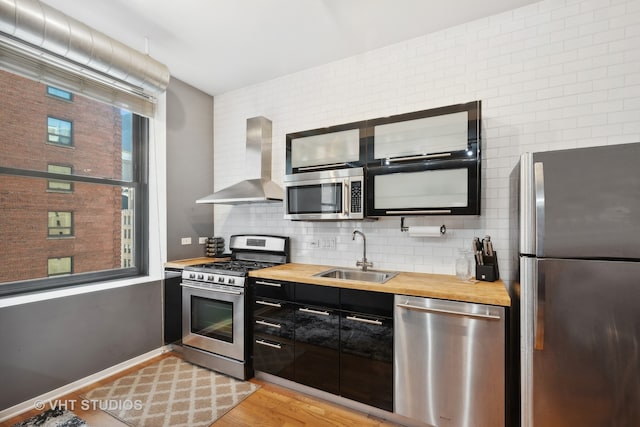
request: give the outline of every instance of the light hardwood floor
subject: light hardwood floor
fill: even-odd
[[[261,427],[326,426],[389,427],[397,425],[387,421],[377,418],[319,399],[295,392],[279,386],[256,379],[250,380],[262,387],[211,425],[211,427]],[[102,410],[83,410],[80,405],[75,405],[73,412],[86,421],[91,427],[126,427],[128,426]],[[81,395],[92,389],[110,382],[170,355],[181,357],[176,353],[166,353],[62,397],[61,401],[69,401],[82,402]],[[41,412],[33,409],[0,424],[1,427],[9,427]]]

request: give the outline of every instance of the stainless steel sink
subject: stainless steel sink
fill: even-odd
[[[365,271],[355,269],[341,268],[335,268],[315,274],[314,276],[318,277],[333,278],[343,280],[351,280],[371,282],[380,283],[384,283],[398,274],[398,272],[392,272],[371,270]]]

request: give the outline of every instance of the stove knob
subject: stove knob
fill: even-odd
[[[190,273],[189,276],[190,279],[195,279],[195,273]]]
[[[229,284],[233,284],[235,283],[235,279],[233,278],[229,278],[228,281]]]
[[[197,278],[198,280],[202,280],[204,279],[204,275],[202,274],[198,274]]]
[[[224,283],[224,278],[225,277],[221,276],[218,278],[218,282],[223,283]]]
[[[209,281],[214,281],[214,277],[213,275],[209,275],[207,279]]]

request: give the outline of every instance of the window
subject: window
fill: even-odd
[[[47,117],[47,127],[48,131],[47,140],[50,143],[67,146],[72,146],[72,122],[52,117]]]
[[[0,69],[0,90],[4,103],[0,111],[0,123],[12,123],[0,136],[0,251],[3,261],[0,265],[0,296],[83,284],[147,274],[148,212],[147,180],[148,158],[148,118],[74,92],[73,102],[59,102],[51,97],[44,84]],[[43,144],[45,120],[48,124],[46,134],[52,144]],[[73,146],[73,150],[60,150],[57,144]]]
[[[72,212],[61,212],[55,211],[53,212],[49,211],[48,214],[48,237],[68,237],[73,236],[73,216]]]
[[[62,257],[60,258],[48,258],[47,263],[47,272],[48,276],[52,276],[63,275],[72,273],[73,263],[73,257]]]
[[[47,86],[47,94],[54,97],[64,100],[68,101],[72,101],[73,97],[72,93],[52,86]]]
[[[47,189],[51,191],[64,192],[73,192],[73,183],[68,181],[63,181],[49,180],[47,185]],[[71,175],[72,173],[72,167],[68,166],[52,164],[47,164],[47,171],[53,173]]]

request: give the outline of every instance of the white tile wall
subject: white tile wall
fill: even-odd
[[[413,238],[400,231],[400,218],[387,218],[374,222],[313,223],[284,221],[282,204],[215,206],[215,234],[226,237],[238,233],[284,234],[292,237],[292,261],[351,267],[361,257],[362,241],[351,241],[352,230],[359,229],[367,233],[368,257],[377,268],[452,274],[457,250],[468,246],[472,237],[490,234],[500,257],[501,274],[507,279],[514,274],[508,263],[508,176],[522,152],[635,142],[640,141],[640,0],[546,0],[528,6],[235,91],[214,97],[214,180],[216,190],[234,183],[243,177],[246,118],[263,115],[273,120],[273,175],[276,182],[282,183],[286,133],[482,99],[483,133],[482,210],[480,217],[408,217],[407,225],[447,225],[448,233],[442,238]],[[311,241],[336,239],[336,249],[311,248]]]

